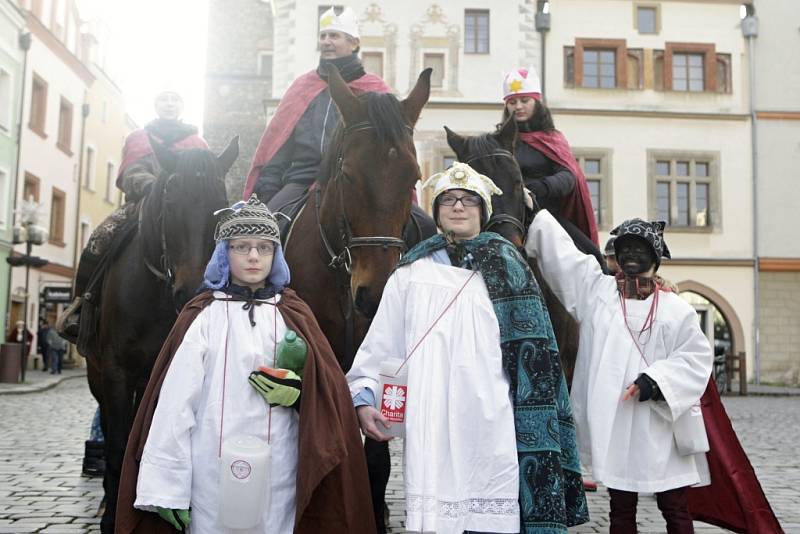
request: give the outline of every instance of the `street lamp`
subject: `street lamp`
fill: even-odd
[[[27,321],[29,290],[29,272],[31,266],[39,268],[49,263],[48,260],[31,255],[33,245],[42,245],[48,240],[48,232],[38,224],[40,205],[32,201],[23,201],[20,207],[18,220],[13,229],[13,244],[26,244],[26,255],[8,257],[7,261],[12,267],[19,266],[25,266],[25,292],[23,314],[22,348],[21,363],[21,381],[24,383],[27,363]]]

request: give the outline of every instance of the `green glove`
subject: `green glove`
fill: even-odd
[[[300,397],[302,380],[294,371],[283,369],[276,369],[265,367],[259,367],[258,371],[253,371],[250,375],[248,380],[253,387],[262,395],[270,406],[296,407]]]
[[[175,529],[182,532],[186,530],[190,522],[190,509],[172,509],[157,507],[157,510],[160,517],[171,524]]]

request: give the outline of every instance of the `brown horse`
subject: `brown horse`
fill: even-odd
[[[340,112],[342,120],[324,157],[320,181],[294,223],[285,251],[292,275],[292,286],[309,305],[345,371],[351,367],[356,350],[362,341],[378,306],[386,281],[398,262],[406,244],[402,238],[412,210],[411,191],[421,176],[412,136],[414,126],[429,96],[431,68],[423,71],[407,99],[400,101],[392,95],[371,93],[354,96],[335,68],[327,71],[330,93]],[[388,444],[366,439],[365,448],[378,531],[383,531],[384,495],[390,469]],[[416,242],[435,233],[435,226],[428,217],[428,234],[421,230],[415,237]]]
[[[470,137],[464,137],[445,127],[448,143],[460,161],[467,163],[480,173],[492,178],[504,194],[494,196],[492,201],[493,213],[484,230],[497,232],[511,242],[522,251],[529,221],[525,218],[524,184],[520,168],[513,154],[517,133],[517,126],[512,116],[503,123],[497,132]],[[563,370],[570,384],[577,354],[579,332],[577,323],[569,314],[544,281],[535,260],[529,258],[529,263],[538,281],[547,306],[558,344]]]
[[[113,533],[121,466],[127,440],[135,414],[156,357],[181,308],[194,294],[202,280],[205,267],[213,249],[214,211],[227,206],[223,178],[238,154],[238,145],[232,142],[219,158],[207,150],[191,149],[175,154],[155,148],[162,172],[139,208],[138,228],[132,229],[133,236],[123,245],[115,245],[105,274],[98,305],[100,316],[96,338],[87,348],[88,377],[90,389],[100,405],[106,449],[106,470],[104,478],[106,509],[101,521],[102,533]]]
[[[329,148],[324,156],[320,179],[294,224],[286,246],[286,258],[292,273],[291,287],[307,302],[346,372],[378,306],[384,286],[404,250],[403,230],[411,214],[411,190],[421,177],[412,136],[414,126],[430,93],[430,68],[423,71],[407,99],[402,101],[389,94],[366,93],[360,96],[354,95],[333,67],[328,74],[331,96],[342,116],[342,124],[335,132]]]

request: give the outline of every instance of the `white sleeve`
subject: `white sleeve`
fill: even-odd
[[[363,388],[368,388],[375,396],[379,383],[378,377],[382,361],[389,357],[404,357],[406,349],[405,344],[405,290],[407,286],[405,282],[407,268],[400,268],[390,276],[384,289],[378,309],[365,338],[355,356],[353,364],[346,376],[352,397],[356,396]]]
[[[541,210],[536,216],[529,228],[525,246],[528,256],[536,259],[546,283],[569,313],[580,322],[587,314],[588,309],[595,304],[597,296],[615,284],[612,277],[605,275],[594,256],[582,253],[574,244],[572,239],[563,228],[547,210]]]
[[[206,313],[202,312],[188,329],[169,366],[160,393],[140,465],[137,483],[137,495],[134,507],[151,511],[156,507],[179,509],[188,509],[190,504],[192,480],[192,463],[191,432],[195,424],[195,416],[204,381],[204,361],[207,350],[205,321]]]
[[[712,371],[713,355],[709,341],[700,328],[697,316],[692,308],[684,312],[682,320],[679,322],[674,345],[665,359],[656,361],[646,369],[645,373],[657,383],[664,397],[669,410],[669,414],[658,411],[674,421],[700,399],[706,388]]]

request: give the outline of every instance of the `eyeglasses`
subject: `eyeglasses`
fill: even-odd
[[[444,194],[439,197],[438,202],[440,205],[449,206],[455,206],[460,201],[463,207],[475,207],[481,205],[481,197],[477,195],[465,195],[461,197],[458,197],[454,195]]]
[[[271,243],[260,243],[257,245],[252,245],[244,243],[236,243],[230,245],[229,248],[233,253],[240,255],[249,255],[252,249],[256,249],[260,256],[266,256],[274,254],[274,245]]]

